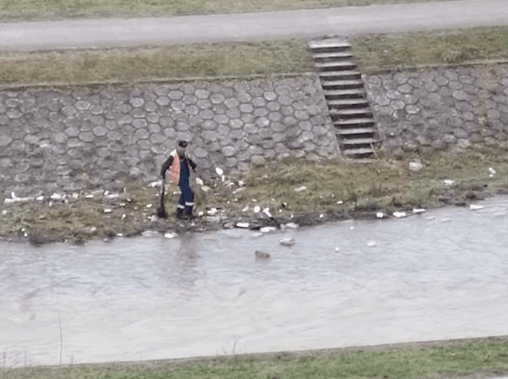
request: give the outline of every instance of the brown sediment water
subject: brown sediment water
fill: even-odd
[[[257,232],[241,229],[181,235],[175,238],[152,237],[118,238],[108,243],[94,241],[81,246],[54,244],[40,246],[0,243],[0,352],[5,356],[5,368],[41,365],[52,365],[61,364],[143,360],[260,352],[330,348],[404,342],[507,335],[508,293],[508,196],[482,201],[483,209],[443,208],[399,219],[363,221],[349,220],[259,236]],[[279,243],[282,238],[294,238],[295,245],[285,247]],[[269,259],[256,259],[255,250],[271,254]]]

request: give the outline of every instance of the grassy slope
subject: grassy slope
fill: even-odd
[[[209,14],[221,14],[247,12],[267,11],[352,6],[362,6],[374,4],[384,4],[426,2],[431,0],[280,0],[276,1],[270,0],[189,0],[111,0],[106,1],[96,0],[0,0],[0,22],[4,21],[49,20],[55,19],[117,17],[152,17]]]
[[[21,369],[7,372],[6,378],[12,379],[31,378],[47,379],[57,377],[76,379],[121,379],[161,379],[172,378],[177,379],[210,378],[233,379],[239,378],[280,379],[333,378],[384,378],[397,379],[430,378],[486,378],[508,374],[508,342],[506,338],[485,339],[418,344],[402,344],[386,346],[380,348],[372,347],[326,351],[263,354],[206,359],[148,362],[139,364],[126,364],[86,365],[57,368]]]

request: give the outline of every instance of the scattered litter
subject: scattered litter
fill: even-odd
[[[284,239],[280,240],[280,244],[284,246],[292,246],[296,243],[295,242],[294,238],[282,238]]]
[[[216,173],[220,176],[224,175],[223,174],[223,170],[217,167],[216,169]]]
[[[324,215],[322,214],[321,213],[319,217],[320,219],[324,218]]]
[[[176,238],[177,236],[177,234],[172,232],[164,234],[164,237],[168,239]]]
[[[272,216],[270,212],[269,213],[269,208],[265,208],[264,210],[263,208],[263,213],[264,213],[269,217],[271,218]]]
[[[215,208],[213,208],[209,210],[208,209],[207,214],[214,216],[212,215],[215,215],[217,213],[217,209]]]
[[[107,196],[109,193],[109,191],[106,191],[102,194],[105,196]]]
[[[37,197],[36,200],[39,201],[43,201],[44,200],[44,196],[40,195],[42,196]]]
[[[198,177],[196,179],[196,183],[202,186],[203,186],[204,182]]]
[[[258,206],[257,205],[254,209],[254,212],[257,213],[260,211],[260,207]]]
[[[336,202],[338,203],[336,204],[343,204],[343,201],[341,200]]]
[[[418,171],[422,169],[423,167],[421,163],[417,162],[410,162],[409,165],[409,169],[412,171]]]
[[[452,185],[456,182],[453,180],[444,180],[444,184],[447,185]]]
[[[478,210],[484,208],[484,206],[480,205],[471,204],[470,207],[471,210]]]
[[[244,223],[240,222],[236,224],[237,227],[242,228],[248,228],[250,224],[248,223]]]
[[[260,232],[263,233],[269,233],[277,231],[275,227],[267,226],[268,227],[264,227],[260,228]]]
[[[491,174],[495,174],[497,172],[491,167],[490,166],[489,170]]]
[[[351,225],[350,230],[354,230],[355,228],[356,227],[352,226]]]
[[[270,254],[262,252],[258,250],[256,250],[255,253],[256,258],[263,259],[265,259],[270,258]]]
[[[148,187],[154,188],[157,187],[161,187],[162,185],[162,181],[160,180],[158,181],[156,181],[149,184]]]
[[[91,227],[90,231],[92,232],[96,231],[96,227]]]
[[[295,229],[299,228],[299,225],[295,223],[289,223],[285,224],[286,227],[291,229]]]
[[[119,198],[120,196],[120,194],[111,194],[104,196],[109,199]]]
[[[238,183],[239,186],[244,186],[245,184],[243,181],[239,180]]]
[[[247,206],[243,208],[242,211],[242,212],[246,212],[249,208],[249,206]]]
[[[90,194],[88,194],[84,196],[86,197],[84,198],[94,198],[94,195]]]
[[[252,199],[252,202],[257,202],[257,200],[256,199]]]
[[[377,218],[380,219],[384,217],[384,214],[382,212],[378,212],[376,215]]]
[[[340,248],[338,247],[336,247],[335,250],[336,253],[340,252]]]
[[[418,214],[416,213],[421,213],[426,212],[426,209],[414,208],[413,211],[413,213]]]
[[[121,218],[123,220],[126,218],[126,214],[123,214]]]
[[[242,188],[239,188],[233,191],[233,194],[236,194],[237,193],[245,190],[245,187],[240,187]]]
[[[65,195],[63,196],[59,194],[55,193],[49,197],[53,200],[63,200],[65,197]]]
[[[117,233],[116,236],[119,237],[123,237],[123,234],[121,233]]]
[[[112,209],[104,209],[104,213],[111,213],[112,211]]]
[[[306,186],[304,186],[294,189],[295,190],[293,191],[300,192],[307,189]]]
[[[198,214],[199,216],[203,216],[204,212],[202,211],[201,210]]]
[[[6,215],[8,213],[7,210],[3,210],[2,213],[2,215]]]
[[[372,247],[376,245],[376,243],[372,241],[371,241],[366,244],[371,247]]]
[[[152,222],[158,221],[157,220],[157,216],[153,215],[154,216],[149,216],[148,219]]]
[[[77,193],[73,193],[72,196],[72,198],[77,199],[79,196],[79,194]]]
[[[206,192],[210,190],[210,187],[206,186],[202,186],[202,188],[201,186],[202,190]]]
[[[406,217],[406,213],[404,212],[394,212],[393,215],[394,216],[397,218],[399,218]]]
[[[146,208],[151,208],[152,206],[152,204],[148,204],[147,203]]]

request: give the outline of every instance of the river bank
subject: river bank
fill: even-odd
[[[139,181],[124,182],[116,191],[106,191],[96,183],[91,183],[81,191],[67,194],[58,193],[48,196],[3,199],[0,215],[0,238],[7,241],[39,244],[53,242],[83,243],[93,239],[110,240],[114,238],[159,233],[171,238],[184,231],[200,232],[238,227],[259,230],[264,227],[279,228],[314,225],[344,219],[371,219],[408,216],[421,210],[449,205],[467,206],[493,195],[508,193],[508,159],[504,151],[474,147],[427,155],[414,155],[398,160],[388,159],[380,149],[374,159],[367,161],[353,161],[338,157],[313,161],[288,157],[284,160],[270,162],[243,176],[227,177],[221,175],[209,176],[202,185],[195,185],[196,198],[195,219],[191,222],[175,222],[174,208],[179,196],[177,185],[167,184],[165,202],[169,219],[159,219],[156,214],[160,199],[160,180],[150,183]]]

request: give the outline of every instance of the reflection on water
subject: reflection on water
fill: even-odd
[[[465,208],[442,209],[407,218],[378,221],[345,221],[255,238],[255,233],[238,229],[199,234],[182,234],[177,239],[151,238],[118,239],[110,243],[92,242],[84,246],[57,244],[39,247],[0,243],[0,351],[6,355],[6,367],[60,363],[60,327],[62,334],[62,363],[70,363],[175,358],[191,356],[321,348],[508,334],[508,325],[505,321],[508,310],[508,197],[484,201],[485,208],[475,212]],[[283,236],[295,238],[296,244],[289,248],[278,243]],[[270,253],[270,260],[255,260],[256,249]]]

